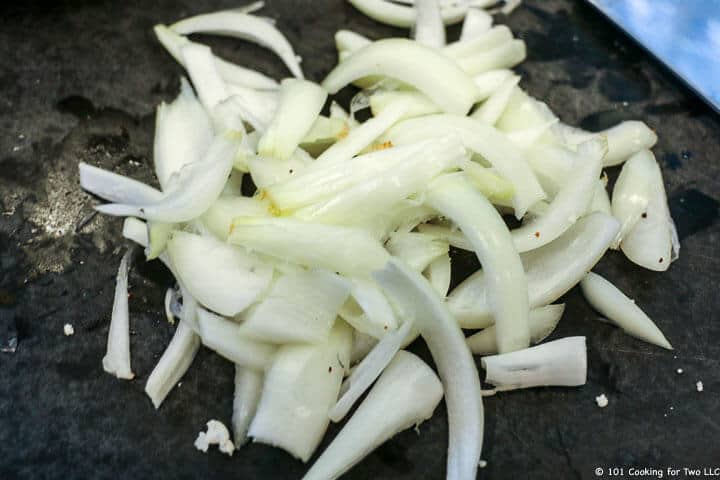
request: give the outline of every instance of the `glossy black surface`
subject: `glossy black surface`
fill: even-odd
[[[77,188],[77,161],[82,160],[150,181],[155,105],[176,95],[180,69],[152,37],[151,25],[189,15],[238,5],[228,0],[131,2],[69,1],[48,3],[6,2],[0,8],[0,343],[17,337],[16,353],[0,353],[0,478],[300,478],[306,467],[282,451],[261,445],[247,445],[231,459],[213,451],[203,456],[191,446],[207,419],[231,420],[232,365],[203,350],[180,385],[157,412],[143,393],[144,381],[173,333],[162,312],[162,298],[171,278],[160,265],[136,263],[131,274],[131,344],[136,381],[120,382],[102,372],[101,363],[109,322],[115,274],[121,251],[120,220],[89,216],[93,200]],[[598,321],[576,289],[566,296],[567,312],[554,336],[588,335],[589,384],[579,389],[536,389],[486,398],[485,468],[479,478],[595,478],[595,467],[719,466],[720,462],[720,278],[718,204],[720,200],[720,123],[714,114],[591,7],[568,0],[527,0],[506,22],[529,44],[528,60],[520,68],[524,88],[550,105],[565,121],[592,129],[606,127],[620,120],[641,118],[657,130],[660,140],[655,150],[664,172],[670,205],[682,239],[681,257],[664,275],[643,270],[613,251],[596,267],[649,313],[676,348],[671,353],[635,340]],[[383,27],[364,17],[340,0],[268,0],[267,14],[274,17],[297,49],[308,77],[319,81],[336,61],[332,35],[341,26],[378,38],[404,32]],[[411,430],[398,435],[348,473],[347,478],[435,479],[444,477],[447,422],[443,404],[431,420],[420,426],[420,436]],[[234,40],[206,38],[219,54],[278,77],[286,73],[281,63],[264,50]],[[454,261],[460,276],[469,274],[476,260],[461,254]],[[603,392],[610,398],[609,407],[599,410],[593,398]],[[73,323],[76,335],[64,337],[63,324]],[[704,382],[704,393],[696,392],[696,381]],[[428,358],[423,344],[412,348]],[[336,433],[333,426],[324,444]]]

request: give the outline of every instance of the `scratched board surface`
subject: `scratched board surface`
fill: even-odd
[[[143,393],[144,382],[173,333],[162,312],[163,294],[173,280],[160,265],[135,260],[131,276],[131,347],[137,380],[122,383],[102,372],[101,363],[109,322],[116,268],[124,245],[118,220],[96,217],[86,222],[95,200],[79,190],[76,164],[81,160],[150,182],[155,105],[177,95],[180,69],[153,39],[151,28],[157,22],[168,23],[187,15],[236,6],[227,0],[163,2],[112,1],[4,2],[0,10],[0,338],[4,352],[0,352],[0,478],[300,478],[307,467],[280,450],[251,443],[230,459],[216,452],[200,455],[191,444],[208,419],[231,420],[232,365],[204,350],[158,412]],[[596,467],[718,466],[720,455],[720,278],[718,203],[720,199],[720,123],[717,117],[641,50],[582,2],[528,0],[508,18],[498,18],[529,43],[528,59],[520,68],[524,88],[545,101],[566,121],[590,129],[604,128],[624,119],[645,119],[661,138],[654,151],[663,169],[671,208],[682,242],[681,258],[664,275],[644,270],[611,251],[596,268],[642,305],[676,347],[672,353],[641,343],[600,322],[575,289],[566,296],[567,310],[554,337],[585,334],[588,338],[588,384],[582,388],[520,391],[487,398],[483,478],[595,478]],[[333,32],[343,26],[375,38],[407,33],[374,23],[340,0],[267,0],[267,10],[299,51],[307,77],[320,81],[334,63]],[[347,474],[347,478],[437,479],[444,475],[448,420],[442,403],[431,420],[390,440]],[[262,49],[234,40],[205,38],[219,54],[279,78],[286,73],[281,63]],[[477,267],[471,255],[457,255],[458,279]],[[603,392],[609,397],[609,407],[600,410],[593,399]],[[64,337],[63,324],[74,324],[75,336]],[[321,449],[339,430],[332,426]],[[427,358],[424,345],[412,348]],[[703,381],[704,392],[696,391],[696,381]]]

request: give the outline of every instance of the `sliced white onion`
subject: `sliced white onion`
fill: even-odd
[[[418,232],[430,235],[436,238],[444,240],[454,247],[469,251],[473,251],[473,246],[461,230],[451,228],[446,226],[429,224],[423,224],[418,227]]]
[[[244,113],[244,119],[256,129],[264,132],[272,120],[277,110],[279,102],[279,95],[277,91],[259,90],[251,89],[240,85],[228,84],[227,89],[232,101],[237,104],[240,111]]]
[[[213,55],[209,47],[199,44],[189,44],[181,47],[181,52],[187,72],[198,93],[198,97],[208,113],[212,112],[214,108],[228,97],[228,92],[224,81],[216,68]]]
[[[340,276],[319,270],[284,275],[273,284],[268,293],[260,303],[250,309],[243,317],[241,331],[248,337],[264,342],[277,344],[299,342],[309,342],[313,343],[325,341],[336,318],[339,310],[350,294],[350,284]]]
[[[541,248],[521,255],[526,275],[530,309],[546,305],[556,300],[578,283],[599,260],[608,248],[619,228],[619,223],[611,216],[598,212],[594,212],[582,218],[557,239]],[[484,328],[494,323],[484,271],[480,270],[469,277],[452,291],[448,297],[447,306],[462,328]]]
[[[300,174],[308,167],[312,164],[313,159],[304,150],[297,148],[288,159],[283,160],[273,157],[264,157],[257,155],[250,156],[247,161],[248,168],[254,183],[258,189],[263,189],[292,177]]]
[[[545,198],[544,193],[521,151],[516,147],[499,131],[472,118],[449,115],[431,115],[423,117],[405,120],[388,131],[384,137],[399,146],[423,140],[455,134],[459,135],[466,147],[481,155],[494,166],[498,173],[513,185],[515,192],[513,199],[516,217],[521,218],[530,206]]]
[[[205,227],[220,240],[225,241],[229,235],[233,219],[239,217],[264,217],[269,216],[270,206],[268,203],[258,199],[258,197],[245,197],[221,196],[214,202],[206,212],[202,215],[201,219]]]
[[[608,144],[608,153],[604,161],[604,166],[613,166],[621,163],[642,150],[649,149],[654,146],[657,141],[657,135],[645,123],[638,121],[624,121],[615,126],[597,133],[591,133],[559,123],[555,128],[557,134],[561,137],[561,141],[572,147],[576,146],[590,138],[601,135],[606,135]]]
[[[304,222],[289,218],[272,218],[264,219],[243,217],[234,220],[228,242],[281,259],[309,267],[316,267],[351,275],[364,275],[384,264],[388,255],[381,245],[364,230],[356,228],[316,224]]]
[[[269,265],[235,247],[223,243],[211,237],[196,235],[190,233],[174,231],[168,243],[167,251],[177,274],[178,279],[182,281],[190,292],[199,302],[222,315],[233,316],[244,310],[260,296],[271,283],[273,269]]]
[[[570,181],[570,173],[575,165],[583,161],[575,152],[565,147],[558,145],[549,145],[539,142],[524,151],[528,162],[545,192],[551,197],[554,197],[560,189]],[[513,133],[528,130],[514,130],[510,135]]]
[[[236,449],[244,444],[248,439],[247,435],[251,421],[253,419],[259,403],[262,390],[263,380],[263,373],[240,365],[235,364],[234,389],[232,421],[233,438]]]
[[[392,360],[368,395],[348,422],[302,479],[307,480],[324,480],[337,478],[358,462],[366,455],[396,434],[431,417],[443,394],[442,385],[433,371],[418,357],[408,352],[400,351]]]
[[[400,5],[386,0],[348,0],[352,5],[365,15],[381,23],[397,27],[406,28],[410,28],[416,23],[417,17],[417,12],[415,8],[411,6]],[[447,25],[457,23],[462,21],[469,7],[459,3],[455,5],[451,4],[441,7],[441,14],[443,22]]]
[[[184,76],[181,80],[181,91],[177,98],[170,104],[161,103],[157,110],[155,127],[154,152],[154,163],[156,176],[163,190],[167,189],[172,175],[178,172],[185,166],[194,162],[200,161],[210,145],[213,137],[213,127],[205,111],[195,96]],[[112,200],[121,203],[128,203],[116,200]]]
[[[472,245],[474,250],[484,269],[488,293],[497,327],[497,338],[499,351],[503,353],[528,347],[530,339],[530,333],[528,323],[528,312],[527,283],[520,258],[513,246],[511,237],[506,225],[496,210],[483,196],[473,189],[461,174],[451,174],[440,177],[431,184],[426,195],[427,203],[458,225]]]
[[[498,69],[512,68],[525,60],[527,52],[525,42],[517,39],[502,43],[488,50],[457,59],[457,65],[465,72],[469,75],[474,77],[482,73]]]
[[[513,185],[502,177],[496,174],[493,169],[484,167],[477,162],[471,160],[467,160],[460,163],[461,169],[465,172],[470,183],[493,203],[505,206],[512,208],[512,202],[514,195],[514,189]],[[527,212],[533,212],[542,201],[538,201],[529,208]]]
[[[372,40],[354,31],[341,29],[336,32],[334,37],[336,48],[338,52],[345,51],[353,52],[373,42]]]
[[[131,366],[130,353],[128,295],[128,275],[133,254],[133,249],[128,249],[121,259],[116,279],[116,285],[112,313],[107,342],[107,351],[102,360],[103,370],[121,379],[131,380],[136,376],[132,371]]]
[[[520,76],[514,76],[497,90],[478,108],[469,116],[488,125],[494,125],[502,115],[516,86],[520,80]]]
[[[501,130],[507,132],[515,130],[521,130],[546,124],[546,123],[558,119],[545,104],[531,97],[517,86],[509,102],[505,111],[497,123],[497,127]],[[545,139],[549,143],[557,142],[556,138],[552,133],[548,132]]]
[[[449,290],[451,279],[451,259],[448,253],[437,258],[432,262],[428,266],[424,273],[426,277],[441,298],[445,298]]]
[[[341,386],[339,399],[329,413],[329,418],[334,422],[338,422],[344,418],[355,403],[381,374],[399,351],[412,326],[412,322],[405,322],[398,329],[386,334],[353,370]]]
[[[123,237],[132,241],[143,247],[147,247],[149,242],[148,239],[148,232],[146,223],[134,217],[129,217],[124,220],[122,233]]]
[[[589,213],[597,211],[610,215],[612,214],[612,210],[610,201],[606,187],[606,183],[601,179],[596,181],[596,183],[592,201],[589,209],[588,210]]]
[[[277,89],[278,85],[276,81],[256,71],[242,67],[214,56],[215,67],[226,82],[244,86],[250,88],[269,90]],[[181,50],[183,46],[194,43],[189,40],[185,37],[176,33],[164,25],[155,25],[154,31],[159,41],[165,48],[181,65],[185,65]]]
[[[398,323],[394,311],[381,289],[374,281],[360,278],[352,278],[351,297],[340,310],[340,316],[357,331],[378,339],[383,338],[388,332],[397,329]]]
[[[557,238],[571,226],[588,210],[595,193],[595,186],[601,171],[603,158],[607,152],[607,142],[601,137],[597,139],[592,139],[580,145],[578,149],[578,157],[569,175],[572,180],[566,183],[556,195],[545,214],[512,231],[512,238],[518,252],[524,252],[541,247]]]
[[[499,25],[492,28],[480,35],[474,38],[466,40],[460,40],[449,44],[443,49],[443,53],[452,58],[458,60],[478,54],[492,49],[497,46],[505,44],[513,39],[513,35],[510,29],[504,25]]]
[[[173,288],[168,288],[165,295],[164,299],[164,303],[166,318],[170,324],[175,324],[175,317],[172,310],[172,305],[173,299],[177,296],[177,292]]]
[[[512,79],[514,74],[511,70],[505,69],[498,69],[494,70],[490,70],[473,77],[473,80],[479,92],[479,95],[476,101],[482,101],[488,98],[496,91]]]
[[[241,325],[217,315],[199,307],[197,311],[197,317],[199,333],[203,344],[228,360],[238,365],[256,370],[262,371],[272,362],[276,350],[274,346],[254,341],[244,336],[241,331]]]
[[[432,261],[439,257],[448,253],[449,249],[449,244],[445,241],[436,237],[422,233],[416,232],[410,232],[408,233],[395,233],[391,235],[385,246],[390,254],[399,258],[409,265],[410,267],[419,272],[424,271]]]
[[[565,304],[558,304],[534,308],[530,312],[529,316],[530,336],[531,344],[537,344],[541,342],[554,331],[565,309]],[[468,337],[466,341],[474,355],[493,355],[498,353],[495,325],[486,328],[479,332]]]
[[[282,448],[304,462],[308,460],[319,444],[329,424],[328,412],[336,401],[344,373],[349,361],[352,338],[352,330],[339,320],[333,328],[327,341],[319,344],[286,345],[280,348],[266,374],[260,402],[248,433],[255,441]]]
[[[182,20],[172,25],[171,29],[181,34],[203,33],[234,37],[250,41],[269,49],[278,55],[296,78],[302,79],[303,75],[298,58],[289,42],[277,28],[262,18],[236,11],[220,11],[212,13],[199,15]]]
[[[381,75],[398,80],[413,86],[423,93],[444,110],[452,113],[465,114],[476,100],[478,93],[473,81],[450,59],[433,49],[405,39],[386,39],[374,42],[359,50],[336,67],[323,81],[323,85],[330,93],[334,94],[343,87],[357,79],[372,75]]]
[[[446,478],[452,480],[471,479],[475,477],[482,447],[484,421],[480,382],[476,366],[459,327],[430,284],[419,274],[395,259],[391,259],[384,268],[372,274],[392,299],[405,321],[414,320],[427,344],[435,362],[444,387],[449,426],[449,440]]]
[[[644,151],[633,156],[624,164],[613,189],[612,204],[612,212],[621,225],[620,229],[612,247],[617,249],[624,238],[635,226],[641,218],[642,214],[646,214],[652,191],[657,186],[651,186],[656,180],[657,169],[655,160],[649,152]]]
[[[130,205],[140,205],[157,201],[162,198],[162,192],[146,184],[122,175],[114,173],[104,169],[80,162],[79,167],[80,184],[83,189],[108,201],[122,203]]]
[[[420,92],[412,90],[378,90],[370,96],[370,107],[374,116],[377,117],[382,114],[389,108],[398,104],[406,106],[400,118],[409,118],[442,112],[442,109],[429,99],[427,96]],[[373,118],[362,124],[373,121]]]
[[[414,27],[413,38],[419,43],[431,47],[440,48],[444,46],[446,41],[445,30],[439,0],[416,0],[415,7],[417,13]]]
[[[678,257],[679,246],[673,221],[670,215],[665,189],[660,168],[652,153],[646,149],[635,155],[648,165],[647,170],[650,176],[648,185],[649,191],[646,216],[642,216],[621,241],[621,249],[628,259],[645,268],[655,271],[664,271],[668,269],[671,262]]]
[[[310,130],[318,117],[327,97],[327,93],[316,84],[308,81],[293,79],[286,79],[281,82],[279,105],[271,122],[258,143],[258,153],[263,156],[273,157],[283,160],[288,159],[298,146],[303,138]]]
[[[657,326],[636,304],[609,281],[597,274],[589,272],[580,283],[584,295],[590,305],[609,320],[630,335],[634,337],[672,351],[672,346]]]
[[[374,347],[379,342],[376,338],[370,335],[364,334],[354,328],[353,335],[353,342],[351,354],[351,365],[355,365],[361,361]]]
[[[545,136],[558,121],[556,118],[543,124],[527,128],[520,130],[516,130],[506,133],[507,138],[509,139],[519,147],[524,149],[528,149],[536,145]]]
[[[587,370],[587,358],[585,337],[579,336],[564,338],[515,352],[491,356],[483,357],[481,361],[483,368],[487,371],[486,382],[495,385],[497,391],[502,391],[543,386],[578,386],[586,384]]]
[[[140,206],[119,203],[102,205],[95,208],[99,211],[110,215],[127,216],[132,216],[169,223],[182,222],[196,218],[206,211],[219,196],[224,187],[233,165],[233,157],[239,146],[239,140],[235,134],[226,133],[215,137],[208,151],[202,161],[188,165],[180,171],[176,179],[173,179],[166,193],[160,200]]]
[[[163,353],[150,375],[145,386],[145,392],[150,398],[155,408],[159,408],[163,401],[189,368],[193,361],[200,345],[200,338],[186,322],[180,322],[170,343]]]
[[[466,41],[477,37],[483,34],[489,30],[493,23],[492,16],[482,9],[478,8],[469,8],[464,19],[460,35],[460,41]]]

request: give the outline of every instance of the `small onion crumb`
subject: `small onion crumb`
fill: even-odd
[[[608,404],[609,403],[608,399],[605,394],[602,394],[594,398],[596,402],[599,408],[605,408]]]
[[[217,420],[211,420],[207,422],[207,431],[199,433],[194,445],[197,449],[203,452],[207,452],[210,445],[218,445],[219,450],[223,453],[232,456],[235,449],[233,442],[231,441],[229,432],[226,426],[221,422]]]
[[[68,323],[64,325],[63,330],[65,336],[70,336],[74,335],[74,327],[70,324]]]
[[[676,371],[676,372],[678,375],[683,374],[683,370],[682,368],[678,368]]]
[[[480,459],[478,463],[478,467],[481,468],[485,468],[487,465],[487,461],[482,459]]]
[[[702,381],[697,381],[696,384],[696,388],[698,392],[703,392],[704,388],[704,386]]]

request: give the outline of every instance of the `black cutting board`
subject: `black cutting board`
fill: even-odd
[[[116,268],[123,243],[118,219],[95,218],[82,225],[94,201],[77,188],[77,162],[83,160],[150,182],[154,107],[177,94],[180,69],[154,39],[150,27],[192,14],[237,6],[233,1],[4,2],[0,12],[0,341],[17,334],[17,352],[0,354],[0,478],[300,478],[307,467],[280,450],[257,444],[246,446],[230,459],[213,450],[205,456],[194,449],[193,440],[209,418],[230,421],[233,371],[229,363],[204,350],[158,412],[143,393],[144,381],[173,333],[162,313],[162,298],[172,279],[160,266],[136,261],[131,277],[131,344],[136,381],[122,383],[102,372],[101,363],[109,322]],[[486,425],[481,478],[595,478],[595,469],[646,467],[720,467],[720,371],[719,274],[720,125],[719,118],[591,8],[569,0],[528,1],[508,18],[499,18],[528,43],[528,59],[519,69],[525,89],[545,101],[567,122],[594,130],[624,119],[644,119],[661,138],[654,151],[663,169],[670,203],[682,241],[681,258],[664,274],[643,270],[613,251],[596,267],[647,311],[675,346],[673,353],[639,342],[600,322],[575,289],[565,297],[568,307],[555,336],[587,335],[589,355],[588,384],[582,388],[519,391],[486,399]],[[320,81],[335,62],[333,31],[344,26],[374,38],[407,34],[370,21],[341,0],[269,0],[265,13],[275,18],[301,56],[307,77]],[[443,403],[432,418],[415,431],[403,432],[367,457],[346,478],[434,479],[444,477],[447,428]],[[263,50],[232,39],[203,38],[221,55],[279,78],[287,74],[281,63]],[[462,275],[467,275],[473,262],[466,254],[455,262]],[[593,399],[605,392],[610,406],[600,410]],[[75,336],[64,337],[63,324],[74,324]],[[697,380],[704,382],[704,393],[696,392]],[[413,348],[427,357],[424,345]],[[338,430],[332,427],[323,446]]]

